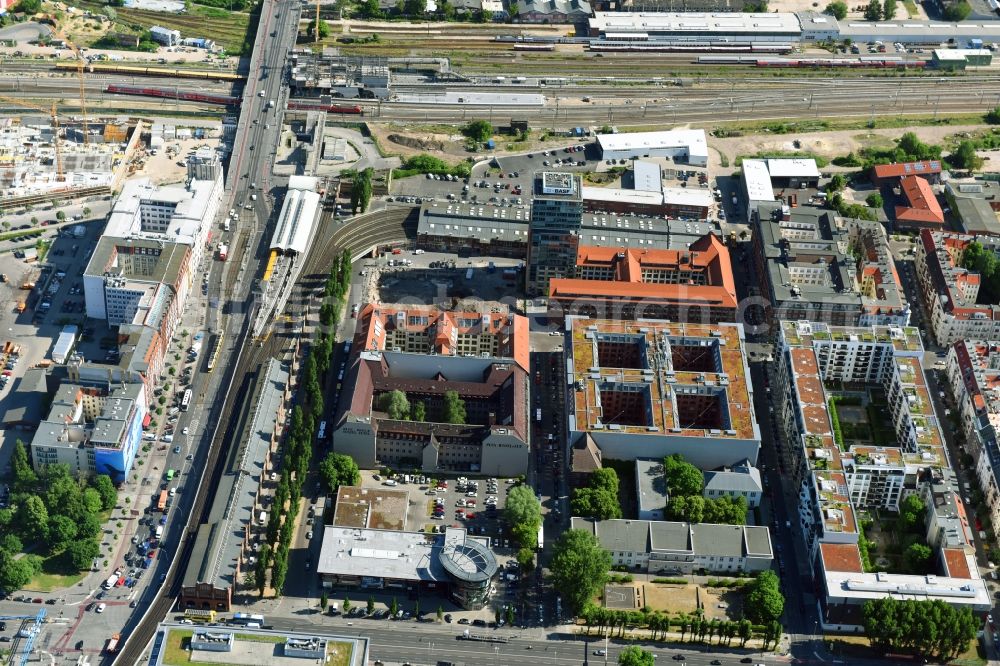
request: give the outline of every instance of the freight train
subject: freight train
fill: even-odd
[[[111,85],[106,86],[106,93],[118,94],[190,101],[227,106],[239,106],[241,100],[237,97],[167,89]]]
[[[206,70],[197,70],[137,65],[125,65],[113,63],[100,63],[90,62],[85,66],[89,72],[101,72],[132,75],[156,76],[178,78],[188,78],[206,80],[241,81],[246,77],[242,75],[230,72]],[[55,69],[75,72],[77,68],[77,62],[65,62],[61,61],[54,64]]]
[[[630,34],[608,34],[606,38],[590,40],[588,48],[593,52],[664,52],[749,53],[780,54],[792,52],[793,47],[792,43],[736,41],[727,42],[709,41],[681,41],[649,40],[647,35],[640,33]]]

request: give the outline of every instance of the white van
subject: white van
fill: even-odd
[[[163,534],[163,526],[159,524],[156,528],[155,535],[157,539],[161,539]]]
[[[165,443],[172,443],[173,439],[173,435],[165,435],[161,437],[161,441]]]

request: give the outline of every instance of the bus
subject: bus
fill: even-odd
[[[535,418],[536,422],[540,424],[542,419],[542,413],[540,408],[536,408],[535,414]]]
[[[184,619],[190,620],[196,623],[212,623],[216,621],[216,611],[203,609],[187,609],[184,614]]]
[[[186,411],[189,409],[193,393],[191,389],[187,389],[184,393],[182,399],[180,407],[181,411]]]
[[[222,350],[223,334],[221,333],[214,336],[213,342],[210,348],[210,353],[208,359],[206,371],[211,372],[216,367]]]
[[[106,654],[112,655],[117,653],[121,637],[116,633],[109,639],[105,647]]]
[[[257,614],[252,614],[240,612],[236,612],[228,622],[230,624],[244,626],[257,625],[258,628],[263,627],[265,619],[263,615]]]
[[[165,510],[168,499],[168,490],[162,490],[159,497],[157,504],[157,510],[161,512]]]
[[[326,421],[321,421],[318,428],[317,441],[321,442],[325,440],[326,437],[327,423]]]

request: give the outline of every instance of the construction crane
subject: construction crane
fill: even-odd
[[[320,0],[316,0],[316,4],[315,7],[316,11],[315,26],[315,42],[318,43],[320,42]]]
[[[80,98],[84,141],[85,145],[89,145],[89,130],[88,115],[85,94],[85,65],[87,61],[79,50],[65,35],[59,28],[53,28],[53,34],[60,39],[70,48],[77,58],[77,74],[79,82]]]
[[[0,99],[12,103],[40,111],[44,113],[50,113],[52,119],[53,131],[53,143],[55,155],[57,178],[60,182],[65,180],[60,149],[59,124],[56,108],[56,103],[52,101],[51,109],[36,105],[19,98],[14,98],[0,95]]]

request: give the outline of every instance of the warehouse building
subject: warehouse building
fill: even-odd
[[[786,42],[797,41],[803,33],[799,19],[794,13],[728,13],[668,12],[597,12],[589,20],[589,33],[591,37],[605,37],[616,34],[644,34],[651,40],[675,40],[679,41],[740,39],[770,42]]]
[[[951,179],[945,185],[945,197],[958,220],[962,233],[972,235],[1000,236],[1000,220],[997,215],[1000,210],[1000,185],[997,181],[977,180],[961,180]]]
[[[632,159],[644,157],[666,157],[695,166],[707,167],[708,157],[707,139],[703,129],[680,129],[665,131],[615,134],[597,134],[597,142],[602,159]],[[626,17],[643,15],[616,14],[612,16]]]

